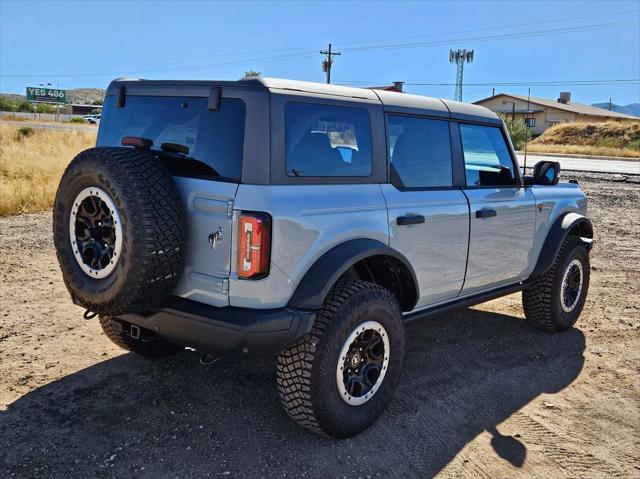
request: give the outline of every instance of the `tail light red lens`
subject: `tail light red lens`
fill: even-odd
[[[271,220],[269,215],[264,213],[242,212],[239,217],[238,225],[237,256],[237,273],[240,279],[258,279],[267,275],[269,271],[270,257],[271,225]]]

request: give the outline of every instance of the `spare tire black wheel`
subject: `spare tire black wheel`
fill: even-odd
[[[54,242],[64,281],[75,303],[101,315],[112,315],[143,312],[158,306],[170,295],[176,286],[184,267],[186,222],[184,208],[178,189],[169,171],[153,152],[141,149],[100,147],[86,150],[77,155],[67,168],[61,180],[54,203],[53,222]]]

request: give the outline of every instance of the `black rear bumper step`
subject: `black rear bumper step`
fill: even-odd
[[[220,308],[182,298],[174,297],[161,309],[147,315],[129,314],[117,316],[119,320],[148,329],[170,341],[202,351],[218,355],[236,355],[240,354],[263,355],[274,354],[285,349],[302,336],[310,332],[316,315],[316,311],[309,311],[289,307],[276,309],[253,309],[233,307]]]

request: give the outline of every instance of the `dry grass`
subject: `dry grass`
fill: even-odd
[[[31,119],[21,116],[13,114],[8,114],[10,115],[3,116],[2,119],[6,121],[23,122],[29,121],[33,121],[33,119]]]
[[[570,154],[592,156],[615,157],[640,159],[640,151],[627,149],[591,146],[571,145],[561,145],[529,144],[528,147],[528,152],[533,153],[549,153]]]
[[[21,135],[19,127],[0,124],[0,216],[4,216],[46,210],[52,207],[57,187],[61,176],[70,160],[79,152],[95,145],[96,136],[93,132],[61,131],[34,129],[31,136]]]
[[[634,158],[640,158],[640,121],[609,121],[605,122],[583,123],[566,123],[557,125],[546,130],[544,134],[532,141],[529,145],[529,151],[533,152],[581,154],[603,156],[614,156]]]

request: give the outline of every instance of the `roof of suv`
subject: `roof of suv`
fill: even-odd
[[[313,95],[325,95],[345,97],[357,100],[368,100],[382,103],[387,111],[395,111],[403,113],[426,113],[432,116],[449,117],[461,119],[477,119],[494,123],[501,123],[499,117],[492,111],[482,106],[412,94],[360,88],[331,84],[265,77],[252,77],[234,81],[150,80],[127,78],[122,78],[114,80],[107,89],[107,94],[115,94],[117,86],[142,86],[146,83],[150,86],[195,87],[213,86],[246,87],[263,88],[275,93],[287,91],[297,91]]]

